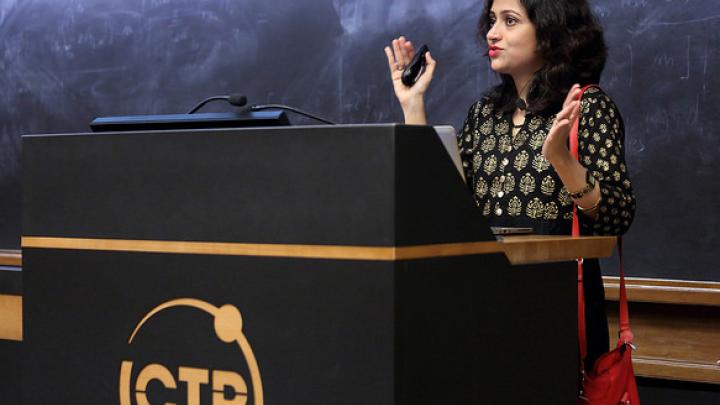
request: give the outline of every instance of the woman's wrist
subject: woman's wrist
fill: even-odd
[[[553,163],[553,167],[563,183],[568,193],[575,194],[582,193],[581,199],[586,204],[582,206],[591,206],[584,197],[592,193],[594,198],[597,195],[589,190],[585,191],[588,185],[587,178],[588,173],[586,168],[576,160],[568,153],[569,158],[565,158],[562,160],[557,160]],[[596,185],[591,189],[595,192]]]
[[[580,199],[574,200],[580,212],[586,216],[594,220],[598,219],[599,213],[599,207],[602,201],[602,192],[601,194],[599,183],[596,183],[592,191],[584,196]]]
[[[572,155],[568,149],[565,153],[559,155],[548,160],[549,162],[558,173],[566,173],[574,171],[574,169],[577,169],[577,166],[581,166],[577,160]]]
[[[423,96],[421,94],[420,96],[412,98],[402,103],[401,104],[406,124],[411,125],[426,125],[427,123]]]

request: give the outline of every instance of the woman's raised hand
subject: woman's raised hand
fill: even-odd
[[[573,158],[568,147],[568,142],[570,130],[575,121],[578,117],[580,101],[579,100],[581,89],[577,83],[570,90],[563,104],[563,108],[557,115],[542,148],[542,155],[555,167],[564,164],[575,159]]]
[[[411,87],[404,85],[401,80],[403,71],[415,55],[415,50],[413,44],[402,36],[392,41],[392,47],[389,46],[384,49],[387,57],[395,94],[402,108],[405,115],[406,123],[411,124],[425,124],[425,115],[423,95],[427,90],[432,79],[437,63],[428,51],[425,56],[427,65],[424,73],[420,76],[415,84]]]

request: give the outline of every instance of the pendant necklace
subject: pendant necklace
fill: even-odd
[[[518,98],[515,103],[516,108],[520,110],[525,113],[526,113],[527,106],[526,102],[522,99]],[[515,137],[524,124],[525,118],[524,118],[522,123],[518,125],[516,125],[513,120],[513,132],[512,130],[513,139],[513,141]]]

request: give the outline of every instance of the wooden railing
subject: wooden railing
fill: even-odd
[[[19,267],[22,265],[22,261],[21,252],[16,250],[0,250],[0,266],[15,266]]]
[[[720,384],[720,283],[638,278],[627,278],[626,289],[628,295],[631,324],[635,337],[635,343],[638,348],[633,354],[634,368],[637,375],[665,379]],[[615,277],[605,277],[606,298],[610,301],[608,311],[611,337],[617,337],[618,300],[619,279]]]

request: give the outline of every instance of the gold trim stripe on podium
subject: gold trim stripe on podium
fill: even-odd
[[[313,245],[267,244],[141,240],[101,239],[51,237],[22,237],[22,248],[86,250],[186,254],[305,258],[351,260],[389,261],[482,254],[504,253],[512,264],[522,264],[571,260],[577,255],[585,257],[604,257],[610,255],[615,245],[615,237],[591,237],[573,238],[565,236],[526,236],[524,237],[507,237],[500,241],[473,242],[396,247]]]
[[[385,261],[406,260],[467,255],[504,253],[512,264],[522,264],[572,260],[577,254],[586,257],[604,257],[610,255],[615,245],[615,237],[590,237],[574,238],[563,236],[514,236],[503,238],[499,241],[442,244],[400,247],[296,245],[262,244],[137,240],[69,238],[49,237],[22,237],[22,248],[58,249],[157,253],[281,257],[352,260]],[[22,339],[22,326],[21,297],[5,296],[5,305],[0,313],[0,320],[8,320],[5,335],[0,335],[0,339]],[[8,257],[12,263],[21,264],[20,253],[15,251]]]
[[[324,245],[274,244],[172,241],[103,239],[40,237],[22,237],[22,248],[34,248],[57,249],[158,253],[273,257],[332,259],[351,260],[388,261],[444,256],[454,256],[472,254],[503,253],[502,245],[497,242],[483,242],[400,247],[348,246]]]

